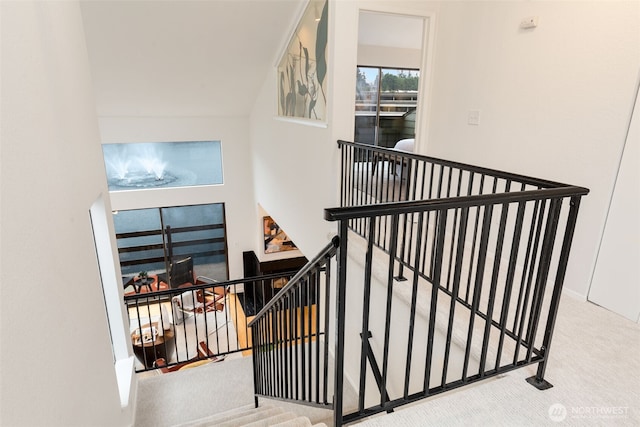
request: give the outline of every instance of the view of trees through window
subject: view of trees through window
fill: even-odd
[[[420,71],[413,69],[394,69],[378,67],[357,67],[355,126],[355,141],[362,143],[388,147],[393,147],[398,140],[415,137],[415,117],[417,106]]]

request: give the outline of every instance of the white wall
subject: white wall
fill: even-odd
[[[425,59],[432,69],[422,72],[423,85],[417,150],[425,154],[589,187],[591,192],[582,203],[565,285],[570,293],[586,297],[590,278],[629,118],[640,64],[640,2],[483,2],[375,1],[355,0],[332,2],[333,42],[331,46],[332,90],[331,130],[334,138],[351,139],[353,131],[355,69],[357,64],[358,10],[362,9],[430,16],[430,24],[435,26],[435,37],[428,40],[429,50]],[[522,18],[539,15],[539,26],[532,30],[519,30]],[[481,110],[480,126],[467,126],[468,110]],[[350,371],[347,376],[355,379],[358,371]]]
[[[435,26],[432,73],[428,90],[423,90],[422,117],[417,138],[417,151],[430,155],[588,187],[591,191],[582,204],[564,288],[582,297],[586,296],[624,139],[633,101],[635,80],[640,68],[640,2],[502,2],[348,1],[334,3],[336,32],[332,35],[341,42],[334,46],[334,105],[332,126],[335,134],[351,139],[354,77],[352,71],[356,67],[357,8],[402,13],[433,14]],[[529,30],[519,30],[519,22],[527,16],[539,16],[539,27]],[[468,110],[480,110],[480,126],[467,125]]]
[[[400,48],[396,48],[384,46],[361,45],[358,46],[358,65],[371,65],[383,67],[402,68],[421,68],[422,51],[418,49]]]
[[[157,189],[145,191],[128,191],[111,193],[111,202],[113,210],[119,210],[225,202],[230,279],[243,278],[242,259],[242,251],[254,250],[256,243],[256,237],[261,232],[256,221],[256,215],[253,200],[253,174],[249,149],[249,140],[248,119],[241,117],[117,117],[101,117],[99,120],[102,143],[160,142],[165,141],[194,141],[221,140],[224,175],[224,185],[166,189]]]
[[[323,219],[323,208],[336,206],[336,168],[333,157],[337,147],[336,141],[332,140],[330,131],[326,128],[275,119],[276,107],[276,76],[274,68],[264,82],[251,115],[250,124],[252,156],[256,202],[283,228],[305,256],[311,258],[330,241],[329,234],[334,227]]]
[[[255,182],[256,201],[283,227],[301,250],[308,257],[312,257],[327,244],[336,231],[336,224],[326,222],[323,218],[324,208],[339,206],[339,190],[340,154],[337,144],[338,139],[353,140],[354,126],[356,68],[358,61],[358,1],[330,1],[329,10],[328,71],[328,122],[326,128],[308,125],[276,118],[277,86],[275,66],[265,80],[250,117],[251,129],[251,144]],[[365,2],[367,10],[382,10],[408,14],[416,10],[413,2],[398,1],[390,2]],[[409,67],[415,60],[415,53],[408,49],[403,56]],[[280,59],[275,57],[274,64]]]
[[[88,426],[120,426],[133,424],[132,406],[121,409],[98,266],[88,210],[101,194],[106,194],[106,179],[103,171],[98,130],[78,2],[1,2],[2,108],[1,206],[2,230],[0,279],[2,295],[0,306],[2,355],[0,371],[1,377],[0,424],[10,426]]]
[[[453,2],[440,5],[437,16],[436,53],[428,119],[427,150],[430,155],[526,174],[590,188],[591,193],[583,199],[564,288],[584,298],[588,290],[590,276],[609,201],[631,111],[636,80],[640,66],[640,2]],[[518,29],[519,22],[527,16],[539,16],[539,27],[529,30]],[[480,110],[480,126],[467,126],[468,110]]]

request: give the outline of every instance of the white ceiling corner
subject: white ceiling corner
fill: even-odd
[[[102,116],[244,116],[248,115],[282,41],[282,35],[289,30],[282,23],[290,23],[299,7],[300,0],[212,0],[126,1],[86,0],[81,2],[81,6],[98,114]]]

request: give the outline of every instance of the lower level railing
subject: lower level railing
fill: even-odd
[[[329,384],[329,343],[326,334],[329,329],[330,286],[332,277],[330,260],[335,256],[338,244],[337,237],[294,276],[278,295],[259,312],[249,326],[252,330],[255,395],[280,399],[291,400],[310,405],[321,406],[330,405]]]
[[[138,293],[125,296],[125,303],[128,309],[131,338],[134,353],[137,359],[136,371],[140,372],[159,368],[176,369],[186,364],[205,359],[221,359],[230,354],[240,352],[250,352],[252,345],[248,323],[252,317],[265,303],[258,295],[266,295],[265,289],[255,289],[259,287],[273,286],[268,295],[278,291],[277,286],[293,277],[295,271],[287,272],[223,282],[216,282],[205,277],[198,277],[196,285],[182,288],[146,293]],[[247,290],[245,284],[251,285]]]

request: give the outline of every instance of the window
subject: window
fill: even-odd
[[[171,142],[147,143],[102,144],[109,191],[138,190],[154,188],[161,188],[223,184],[223,176],[221,146],[220,141],[206,141],[202,142]]]
[[[134,276],[142,271],[161,273],[167,271],[171,262],[189,257],[193,258],[194,270],[198,276],[204,276],[220,281],[228,280],[228,268],[226,251],[225,208],[223,203],[129,210],[114,212],[114,223],[121,269],[123,276]]]
[[[376,67],[357,67],[355,126],[355,141],[362,143],[392,148],[396,142],[402,139],[415,137],[415,121],[418,98],[419,70],[411,69],[395,69]]]

